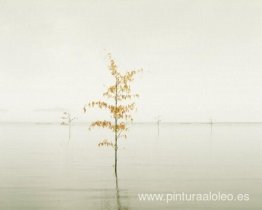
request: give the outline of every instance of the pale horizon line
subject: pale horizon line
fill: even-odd
[[[262,121],[160,121],[159,124],[186,124],[207,124],[211,125],[220,124],[262,124]],[[0,121],[0,124],[30,124],[41,125],[45,124],[60,125],[61,123],[62,122],[54,121]],[[130,124],[158,124],[158,121],[137,121],[132,123]],[[77,122],[72,122],[72,125],[76,125],[89,124],[92,122],[90,121],[79,121]]]

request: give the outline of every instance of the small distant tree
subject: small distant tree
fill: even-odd
[[[71,127],[72,121],[76,119],[76,117],[71,117],[71,114],[68,112],[63,112],[63,114],[61,118],[62,120],[61,125],[65,125],[68,126],[68,137],[70,141],[71,135]]]
[[[97,146],[108,146],[113,148],[115,153],[115,174],[117,177],[117,162],[118,142],[119,138],[127,138],[126,132],[128,131],[128,124],[133,122],[132,113],[136,108],[133,99],[140,96],[137,94],[133,94],[131,90],[131,83],[134,79],[134,76],[143,69],[129,71],[125,73],[120,73],[114,59],[113,59],[110,54],[108,55],[109,61],[109,68],[110,72],[113,77],[114,83],[108,87],[106,92],[102,95],[112,101],[108,103],[104,101],[92,101],[84,106],[84,112],[86,112],[88,108],[95,108],[103,109],[108,110],[112,120],[99,120],[92,122],[89,129],[94,127],[98,127],[107,128],[113,132],[114,136],[114,141],[106,139],[101,140]]]

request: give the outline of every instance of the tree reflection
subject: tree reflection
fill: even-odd
[[[124,207],[121,202],[121,198],[119,188],[118,182],[118,178],[117,174],[115,174],[115,178],[116,190],[116,200],[117,210],[126,210],[130,209],[128,207]]]

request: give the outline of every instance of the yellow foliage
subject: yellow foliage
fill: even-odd
[[[110,129],[114,128],[113,127],[112,123],[109,121],[94,121],[96,122],[92,122],[90,126],[90,128],[95,127],[99,127],[106,128],[106,127]]]
[[[101,140],[103,141],[99,142],[98,146],[100,147],[101,146],[107,146],[108,147],[109,146],[114,148],[114,147],[113,143],[105,139],[106,140]]]
[[[122,104],[119,102],[131,100],[140,96],[137,94],[132,94],[131,86],[131,82],[134,80],[134,76],[138,73],[142,71],[142,69],[129,71],[123,74],[119,72],[118,67],[115,61],[110,54],[108,54],[109,62],[109,69],[111,74],[114,78],[115,81],[113,85],[109,86],[106,91],[103,95],[113,100],[114,104],[109,104],[103,101],[93,101],[89,103],[84,107],[84,111],[86,112],[88,108],[95,108],[95,107],[108,110],[111,114],[111,115],[115,120],[114,122],[106,121],[96,121],[91,123],[90,128],[95,127],[108,128],[114,132],[117,137],[122,137],[127,138],[127,135],[122,133],[128,130],[127,127],[127,123],[134,121],[130,113],[135,110],[135,103],[126,104]],[[113,143],[106,140],[103,140],[97,145],[102,146],[110,146],[117,147],[117,145],[113,145]],[[119,122],[120,119],[125,121]],[[115,140],[117,144],[117,139],[115,139]]]

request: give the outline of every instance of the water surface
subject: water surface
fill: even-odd
[[[111,148],[97,148],[97,142],[101,139],[110,137],[110,133],[100,130],[89,131],[87,125],[77,125],[72,127],[72,137],[69,142],[68,138],[67,127],[56,125],[10,124],[1,124],[0,129],[0,210],[60,210],[64,209],[91,210],[117,210],[172,209],[186,210],[191,209],[235,210],[247,209],[260,210],[262,205],[262,145],[261,141],[262,133],[262,125],[212,125],[185,125],[161,124],[159,135],[156,124],[139,124],[133,125],[126,140],[120,140],[119,153],[118,180],[115,179],[113,167],[114,154]],[[168,202],[139,201],[137,193],[171,193],[175,192],[198,193],[211,192],[247,193],[251,196],[249,202]]]

